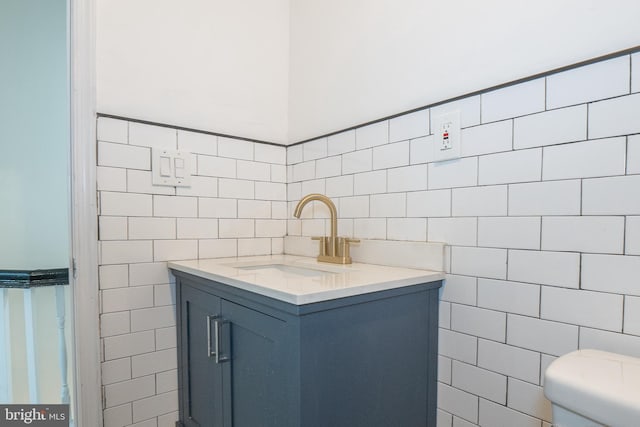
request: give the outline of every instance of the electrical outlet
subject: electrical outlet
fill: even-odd
[[[452,125],[452,122],[447,121],[447,122],[442,124],[441,129],[441,145],[440,150],[448,150],[452,149],[452,142],[451,140],[449,131]]]
[[[433,156],[435,161],[454,159],[460,157],[460,143],[461,139],[460,122],[460,114],[458,110],[453,112],[447,113],[434,117],[433,126],[435,139]]]

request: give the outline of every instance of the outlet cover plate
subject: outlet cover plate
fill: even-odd
[[[461,133],[460,124],[460,111],[452,111],[434,117],[433,122],[434,135],[433,154],[433,160],[437,161],[460,158]]]
[[[154,148],[152,151],[152,184],[155,186],[164,186],[187,187],[191,186],[191,172],[192,168],[191,161],[191,153],[183,151],[176,151]]]

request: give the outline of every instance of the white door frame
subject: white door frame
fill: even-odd
[[[71,206],[72,238],[71,243],[73,262],[70,280],[73,291],[74,333],[74,349],[76,421],[75,425],[81,427],[103,427],[100,357],[98,272],[98,248],[96,182],[96,124],[95,79],[95,0],[68,0],[69,10],[70,54],[71,182]]]

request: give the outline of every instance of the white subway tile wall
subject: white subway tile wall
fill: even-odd
[[[551,109],[569,105],[573,105],[628,94],[629,92],[629,75],[630,57],[626,55],[616,58],[558,73],[547,78],[547,108]]]
[[[490,153],[493,153],[512,150],[513,144],[513,120],[503,121],[465,128],[461,132],[461,156],[465,157]]]
[[[640,132],[640,122],[637,118],[640,113],[640,94],[629,95],[613,98],[593,103],[589,105],[589,119],[588,134],[589,138],[597,138],[632,134]]]
[[[104,352],[105,426],[168,425],[176,416],[174,295],[166,260],[275,253],[282,252],[284,235],[310,236],[328,232],[328,211],[315,203],[305,209],[300,220],[290,218],[294,206],[306,192],[325,192],[337,203],[340,233],[358,238],[409,241],[443,241],[448,244],[445,283],[441,291],[439,343],[438,427],[485,425],[550,426],[550,405],[542,393],[544,371],[554,358],[575,349],[590,347],[640,356],[640,150],[640,54],[635,53],[517,84],[289,147],[280,147],[100,118],[98,125],[98,186],[100,206],[102,325]],[[193,151],[197,166],[192,189],[150,187],[150,147],[170,147]],[[462,158],[433,163],[434,139],[429,125],[435,115],[460,110],[462,126]]]
[[[542,393],[544,370],[555,357],[579,348],[592,347],[640,356],[640,143],[640,80],[640,53],[618,57],[423,110],[330,137],[328,155],[305,167],[325,170],[325,161],[342,162],[343,191],[332,190],[340,217],[353,221],[354,227],[340,230],[355,237],[411,241],[426,240],[449,243],[450,257],[440,303],[438,426],[504,425],[541,427],[551,421],[550,405]],[[461,159],[433,162],[433,130],[425,131],[435,115],[457,110],[462,113]],[[331,179],[316,172],[314,176],[289,175],[289,185],[303,187],[313,180],[324,179],[328,188]],[[302,228],[289,221],[287,233],[308,236],[313,232],[303,224],[317,221],[317,214],[303,218]],[[299,146],[288,147],[288,165],[295,171],[304,165]],[[289,191],[289,211],[305,192]]]
[[[478,279],[477,294],[477,306],[509,313],[516,313],[528,316],[538,317],[539,311],[539,302],[540,286],[533,284],[487,279]],[[452,283],[448,279],[447,288]]]
[[[507,377],[472,365],[460,362],[454,360],[452,367],[452,386],[468,392],[504,405],[506,403],[507,391]]]
[[[514,149],[520,149],[558,144],[566,142],[579,141],[586,139],[587,106],[583,104],[574,107],[548,111],[514,119]]]
[[[282,253],[287,217],[286,149],[282,147],[107,118],[98,118],[98,178],[100,250],[101,333],[103,348],[102,381],[104,392],[104,427],[127,426],[173,426],[178,417],[175,324],[175,288],[166,264],[169,260]],[[178,149],[192,152],[194,176],[190,188],[151,186],[151,147]],[[308,156],[326,157],[326,141],[324,151],[321,144],[304,152]],[[303,178],[316,171],[311,161],[301,170]],[[325,174],[341,175],[340,168],[327,164]]]
[[[514,85],[485,93],[481,95],[481,114],[482,122],[484,123],[527,115],[533,113],[545,110],[545,78],[538,79]]]

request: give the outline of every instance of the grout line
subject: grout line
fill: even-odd
[[[544,250],[542,248],[543,228],[543,217],[542,215],[538,217],[539,219],[539,227],[540,231],[539,240],[539,246],[538,250],[540,251]]]
[[[625,155],[624,160],[625,158],[624,165],[624,175],[627,175],[628,173],[629,153],[629,137],[627,134],[625,137]]]
[[[478,366],[479,362],[479,356],[480,350],[479,352],[480,337],[475,336],[476,340],[475,365],[476,366]],[[476,285],[476,289],[477,291],[477,287]],[[478,401],[479,403],[479,398]]]
[[[538,314],[537,318],[540,319],[541,319],[541,314],[542,296],[542,290],[543,286],[544,285],[540,284],[538,286],[539,295],[538,304]]]
[[[579,199],[580,203],[579,210],[579,216],[583,216],[583,189],[584,179],[580,179],[580,192]]]
[[[623,295],[622,308],[622,317],[621,334],[624,334],[625,318],[625,310],[627,295]]]
[[[511,121],[511,150],[514,151],[516,150],[515,145],[515,118],[512,118]]]
[[[587,102],[586,105],[587,112],[586,125],[585,140],[588,141],[589,139],[589,124],[590,112],[590,108],[591,102]]]
[[[472,306],[477,307],[478,307],[479,291],[479,283],[477,276],[475,279],[475,304]]]
[[[582,267],[583,261],[583,253],[579,253],[579,266],[578,273],[579,271],[578,282],[578,290],[582,290],[582,275],[583,265]]]

